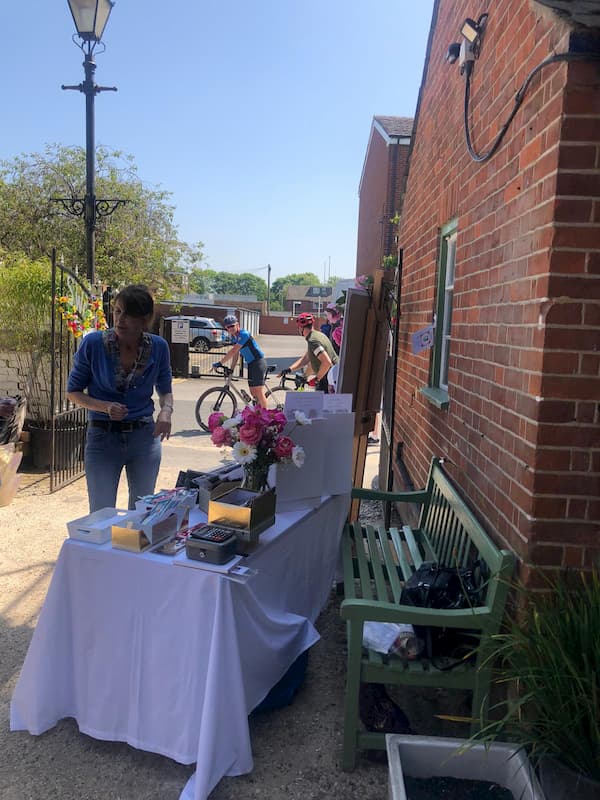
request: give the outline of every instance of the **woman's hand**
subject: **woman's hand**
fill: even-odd
[[[153,434],[154,437],[160,437],[161,442],[170,437],[171,427],[171,417],[170,412],[162,411],[158,415],[155,424]]]
[[[108,416],[110,420],[116,421],[120,421],[124,419],[128,412],[128,409],[126,405],[116,402],[108,402],[105,407],[105,412]]]

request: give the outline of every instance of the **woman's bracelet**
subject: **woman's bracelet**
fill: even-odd
[[[169,404],[164,404],[163,406],[162,404],[160,411],[167,410],[171,412],[173,412],[174,408],[173,405]]]

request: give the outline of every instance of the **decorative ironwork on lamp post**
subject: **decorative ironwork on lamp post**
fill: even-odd
[[[110,216],[118,206],[127,201],[117,199],[97,199],[95,193],[95,128],[94,105],[95,95],[103,91],[117,91],[117,87],[108,87],[98,86],[94,80],[96,65],[94,59],[94,52],[99,44],[104,48],[101,38],[114,4],[113,0],[68,0],[77,33],[73,35],[73,40],[84,54],[85,81],[77,85],[62,85],[62,90],[77,90],[83,93],[86,99],[86,193],[84,198],[55,198],[69,214],[84,217],[86,234],[87,279],[94,285],[95,281],[95,237],[96,221],[98,217]],[[77,35],[81,41],[76,40]]]

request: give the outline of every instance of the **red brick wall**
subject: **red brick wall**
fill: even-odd
[[[384,256],[397,253],[398,244],[393,241],[398,229],[390,220],[399,208],[404,187],[409,146],[394,144],[387,145],[378,130],[374,129],[367,153],[360,190],[359,207],[356,274],[373,274],[376,269],[380,267]]]
[[[488,27],[472,79],[471,130],[475,149],[486,152],[513,107],[514,94],[530,71],[549,54],[568,50],[568,27],[526,0],[499,0],[493,4],[441,0],[420,107],[401,224],[400,245],[404,248],[395,440],[403,443],[404,462],[416,486],[423,484],[431,455],[445,456],[449,470],[494,538],[516,551],[524,561],[546,566],[585,565],[600,554],[600,380],[600,72],[590,64],[550,65],[536,76],[498,152],[488,162],[477,164],[467,155],[463,124],[464,78],[443,60],[449,43],[460,39],[459,30],[464,19],[489,10]],[[430,352],[412,355],[409,336],[432,321],[440,227],[456,216],[458,224],[455,290],[449,370],[449,408],[443,411],[430,404],[418,390],[428,383]]]
[[[260,328],[259,332],[262,334],[271,334],[299,336],[296,324],[295,324],[291,315],[287,316],[269,316],[262,314],[260,320]],[[315,316],[315,329],[319,330],[321,324],[325,323],[326,319],[321,317]]]

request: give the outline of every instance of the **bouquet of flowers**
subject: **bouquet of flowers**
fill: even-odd
[[[299,468],[303,466],[305,457],[304,449],[296,445],[289,435],[295,426],[312,424],[303,412],[295,411],[292,427],[287,433],[288,419],[282,411],[266,409],[256,406],[246,406],[240,413],[228,419],[222,412],[215,412],[209,416],[208,425],[211,432],[211,441],[218,446],[232,446],[233,457],[244,469],[244,487],[254,491],[262,491],[267,485],[268,470],[271,464],[280,463],[292,463]]]
[[[56,302],[57,308],[67,326],[76,338],[80,337],[85,333],[91,330],[103,330],[107,328],[107,324],[103,309],[101,300],[91,296],[87,301],[87,307],[82,311],[78,308],[73,299],[66,295],[56,296]]]

